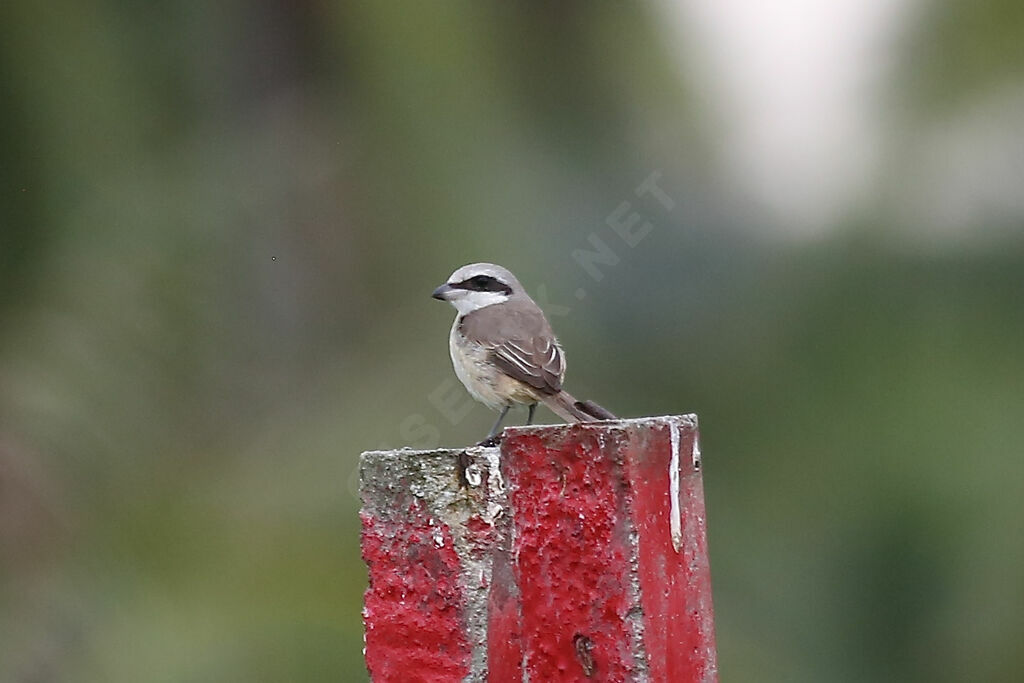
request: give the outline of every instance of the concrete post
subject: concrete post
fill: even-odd
[[[367,665],[373,681],[478,682],[644,681],[674,683],[718,681],[699,449],[695,415],[505,429],[500,448],[428,451],[379,451],[363,453],[361,464],[363,555],[370,573],[364,611]]]

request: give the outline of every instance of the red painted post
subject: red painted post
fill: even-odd
[[[678,683],[718,681],[696,417],[684,416],[506,429],[500,449],[425,452],[405,451],[364,453],[362,461],[363,553],[371,576],[364,609],[367,666],[374,681],[488,682],[639,681]]]

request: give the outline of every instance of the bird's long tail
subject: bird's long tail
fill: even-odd
[[[588,422],[600,420],[616,419],[614,415],[592,401],[578,401],[570,394],[563,390],[558,393],[544,398],[543,402],[557,415],[568,422]]]

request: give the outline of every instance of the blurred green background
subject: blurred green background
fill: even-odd
[[[725,681],[1012,681],[1024,670],[1024,73],[1024,5],[1013,0],[744,3],[336,3],[276,0],[162,3],[5,0],[0,15],[0,680],[5,682],[364,681],[360,611],[365,575],[359,554],[355,465],[365,448],[467,444],[482,437],[494,416],[481,406],[453,420],[450,405],[463,406],[446,351],[453,311],[428,295],[459,264],[485,259],[509,266],[547,310],[569,354],[568,389],[625,415],[700,413],[721,671]],[[625,203],[652,227],[631,247],[607,223]],[[653,173],[673,208],[635,188]],[[605,261],[592,266],[580,253],[600,251]]]

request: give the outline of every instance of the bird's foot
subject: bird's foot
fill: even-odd
[[[498,435],[490,436],[481,441],[476,444],[477,446],[486,447],[494,447],[498,446],[503,435],[499,434]]]

